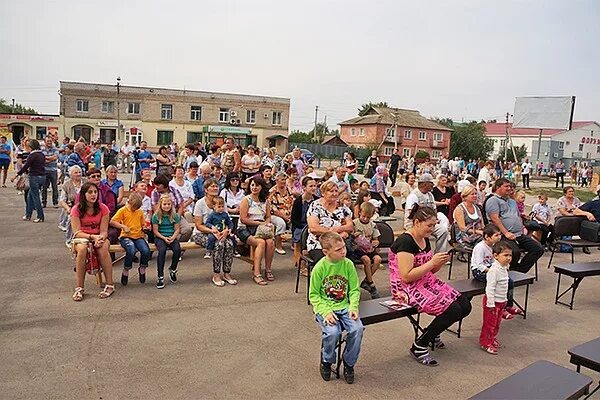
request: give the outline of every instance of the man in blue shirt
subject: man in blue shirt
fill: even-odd
[[[58,207],[58,165],[59,150],[54,144],[51,137],[49,135],[45,140],[45,145],[42,150],[46,160],[45,169],[46,180],[42,190],[42,206],[47,207],[47,195],[48,187],[52,184],[52,200],[54,209]]]
[[[12,149],[10,144],[7,143],[7,138],[4,136],[0,136],[0,171],[2,174],[2,187],[6,189],[6,182],[8,169],[10,165],[11,159],[11,153]]]
[[[144,169],[150,168],[150,163],[154,160],[151,152],[147,150],[147,142],[143,140],[140,144],[140,149],[134,153],[134,157],[136,164],[136,182],[141,180],[141,171]]]
[[[68,168],[74,165],[78,165],[82,170],[82,172],[85,176],[87,169],[87,165],[84,160],[85,150],[85,146],[82,142],[77,142],[74,146],[74,152],[70,154],[67,158],[66,162]]]

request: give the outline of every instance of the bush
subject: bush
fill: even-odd
[[[419,161],[417,162],[420,162],[425,161],[430,159],[430,155],[427,151],[423,150],[419,150],[415,155],[414,159]]]

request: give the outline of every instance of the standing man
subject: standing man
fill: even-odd
[[[522,162],[521,168],[521,172],[523,183],[523,188],[526,189],[530,189],[529,183],[530,175],[532,167],[532,164],[530,163],[528,158],[527,157],[523,163]]]
[[[45,145],[42,151],[45,157],[45,177],[46,179],[42,189],[42,205],[45,209],[47,205],[47,195],[48,187],[52,184],[52,201],[54,209],[58,207],[58,164],[59,150],[54,144],[53,139],[50,135],[45,138]]]
[[[398,172],[399,164],[399,163],[401,159],[400,152],[399,148],[395,148],[394,153],[392,154],[388,163],[389,175],[391,186],[391,187],[395,186],[396,181]]]
[[[141,171],[145,169],[150,169],[150,163],[154,160],[151,152],[147,150],[147,142],[143,140],[140,144],[140,149],[135,154],[135,160],[136,164],[135,168],[136,174],[136,181],[141,180]]]
[[[441,160],[440,162],[440,166],[442,174],[448,176],[448,160],[445,155]]]
[[[131,160],[130,158],[132,153],[135,149],[135,147],[130,145],[127,140],[121,148],[120,152],[121,164],[121,168],[120,172],[130,172],[131,164]]]
[[[562,159],[559,159],[555,166],[555,170],[556,180],[555,188],[558,188],[559,178],[561,182],[561,186],[564,190],[564,185],[565,167],[564,163]]]
[[[117,165],[117,160],[119,153],[113,146],[115,146],[111,143],[108,143],[104,149],[103,154],[103,165],[105,170],[111,165],[116,167]]]
[[[11,160],[11,154],[12,150],[11,145],[7,144],[7,138],[4,136],[0,136],[0,173],[2,173],[2,187],[6,189],[6,182],[8,170]]]

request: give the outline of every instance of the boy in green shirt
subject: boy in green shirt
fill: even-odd
[[[360,290],[358,276],[353,263],[346,256],[346,249],[344,241],[338,233],[332,232],[325,232],[319,239],[325,256],[317,262],[311,274],[309,297],[322,333],[322,347],[320,367],[321,376],[325,381],[329,381],[331,376],[331,365],[336,363],[336,346],[343,330],[347,331],[345,348],[342,356],[344,367],[343,373],[345,381],[350,384],[354,382],[354,366],[359,355],[364,328],[358,316],[358,309],[360,297]]]

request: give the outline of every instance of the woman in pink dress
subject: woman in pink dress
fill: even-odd
[[[441,280],[435,275],[449,259],[448,253],[438,253],[434,255],[428,238],[433,234],[437,220],[437,215],[435,210],[429,207],[414,207],[408,218],[413,221],[413,227],[398,237],[391,247],[389,253],[389,264],[391,291],[393,298],[416,308],[420,312],[435,316],[435,318],[413,344],[409,352],[421,364],[429,366],[438,366],[437,361],[430,356],[427,346],[432,345],[436,348],[441,349],[445,347],[439,336],[442,332],[456,322],[466,317],[471,311],[471,305],[469,299]]]

